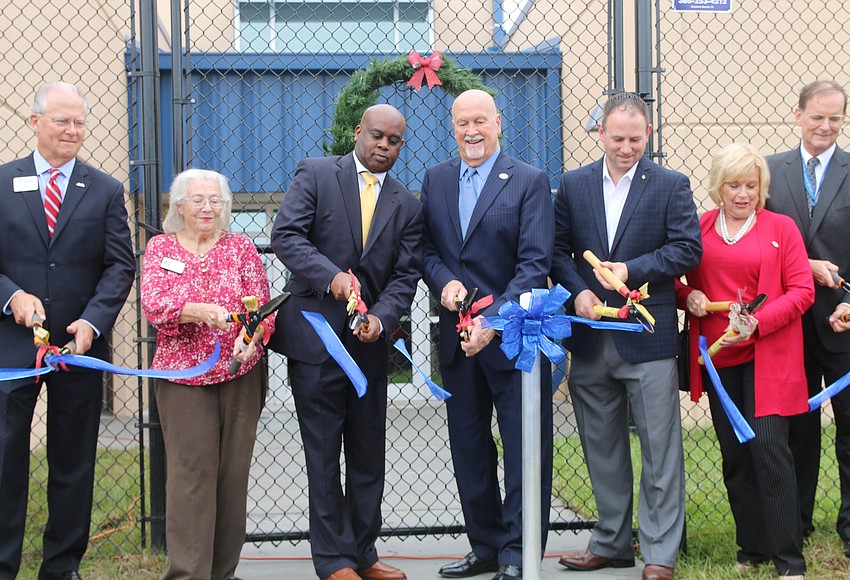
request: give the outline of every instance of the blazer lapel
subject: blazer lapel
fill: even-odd
[[[380,233],[388,224],[398,204],[399,184],[396,180],[387,175],[384,180],[384,184],[381,186],[376,205],[375,211],[369,233],[363,253],[364,256],[371,249]]]
[[[602,167],[603,159],[592,164],[590,175],[586,178],[590,181],[585,189],[591,193],[589,201],[591,207],[591,211],[600,240],[600,247],[604,249],[605,257],[609,254],[609,249],[603,187]]]
[[[337,180],[340,194],[345,211],[349,221],[349,226],[353,241],[356,247],[362,252],[362,230],[360,204],[359,183],[353,158],[351,154],[340,157],[338,163]]]
[[[450,219],[453,230],[457,236],[458,240],[462,243],[462,236],[461,234],[458,201],[459,197],[459,190],[460,162],[459,158],[453,158],[449,163],[447,171],[435,176],[435,182],[431,187],[431,192],[441,191],[445,193],[446,212]]]
[[[40,189],[38,187],[33,191],[21,192],[16,195],[21,195],[31,214],[37,230],[45,245],[48,246],[50,242],[50,238],[48,230],[43,200],[40,193]],[[18,177],[31,176],[36,175],[35,171],[35,167],[32,154],[18,165]]]
[[[644,158],[641,158],[635,172],[618,225],[613,243],[611,245],[611,254],[613,254],[622,236],[629,221],[637,208],[651,178],[651,163]]]
[[[476,227],[480,222],[487,210],[494,202],[502,190],[509,182],[513,175],[513,160],[502,153],[500,153],[489,175],[487,180],[483,185],[477,201],[473,210],[467,230],[466,241],[470,238]],[[458,214],[457,201],[455,204],[455,213]],[[459,176],[459,164],[458,166],[458,178]],[[455,191],[459,188],[455,187]]]
[[[823,177],[823,181],[815,208],[807,234],[807,241],[811,241],[818,229],[831,204],[834,200],[846,178],[848,173],[848,163],[850,163],[850,156],[839,148],[836,148]]]
[[[780,175],[773,178],[784,180],[785,184],[785,188],[796,211],[797,216],[791,216],[801,228],[804,238],[808,238],[810,230],[811,221],[809,217],[808,206],[806,200],[807,195],[803,181],[802,172],[802,158],[799,149],[796,149],[786,158]]]
[[[88,169],[78,160],[74,165],[74,170],[69,178],[64,196],[62,202],[53,236],[50,242],[52,244],[57,240],[90,187],[90,180],[88,176]]]

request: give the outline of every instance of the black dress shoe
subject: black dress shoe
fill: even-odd
[[[522,567],[514,565],[500,565],[497,573],[492,580],[522,580]]]
[[[58,575],[58,580],[82,580],[81,576],[80,576],[77,571],[67,571],[62,573]]]
[[[475,576],[487,572],[497,571],[499,567],[497,562],[493,560],[487,560],[477,557],[474,552],[470,552],[462,559],[444,566],[439,570],[439,574],[444,577],[451,578],[465,578]]]
[[[850,541],[847,541],[845,544],[845,548],[844,555],[848,558],[850,558]]]

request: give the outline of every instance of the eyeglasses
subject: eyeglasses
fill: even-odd
[[[84,119],[77,119],[73,120],[65,118],[58,118],[50,116],[42,115],[47,118],[54,124],[58,127],[65,129],[69,128],[72,124],[76,130],[84,130],[87,126],[87,121]]]
[[[192,197],[187,200],[191,207],[197,209],[202,209],[208,203],[213,210],[217,210],[222,208],[223,204],[223,200],[219,197]]]
[[[830,126],[834,128],[839,127],[842,125],[845,119],[845,116],[827,116],[816,114],[808,114],[804,113],[811,123],[816,126],[820,126],[826,119]]]

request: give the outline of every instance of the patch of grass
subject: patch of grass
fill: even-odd
[[[681,580],[705,580],[745,578],[751,579],[776,578],[773,565],[762,566],[743,575],[733,571],[736,560],[735,528],[722,478],[721,456],[713,428],[697,427],[683,431],[686,477],[686,515],[687,553],[680,556],[675,576]],[[835,427],[831,424],[824,427],[821,469],[815,513],[816,532],[808,539],[804,550],[811,578],[832,580],[850,578],[850,562],[844,555],[844,547],[834,530],[840,498],[834,448],[828,443],[835,440]],[[583,519],[595,519],[596,507],[579,438],[575,436],[556,439],[553,494]],[[630,437],[635,486],[635,506],[637,506],[637,490],[640,474],[640,447],[638,438],[634,433]],[[637,526],[636,512],[632,526]]]
[[[84,578],[100,579],[129,578],[157,578],[165,568],[165,556],[142,552],[140,526],[136,523],[141,511],[138,502],[140,492],[139,475],[139,454],[137,449],[100,449],[98,453],[95,477],[94,502],[89,546],[80,571]],[[23,580],[36,579],[41,560],[42,535],[47,518],[47,462],[44,450],[36,450],[31,456],[30,493],[21,569],[18,577]]]

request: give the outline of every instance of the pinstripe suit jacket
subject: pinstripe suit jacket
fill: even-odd
[[[803,168],[800,150],[796,149],[767,157],[771,180],[766,208],[787,215],[792,218],[803,236],[809,258],[830,261],[839,266],[839,272],[844,276],[850,275],[850,253],[845,235],[850,219],[850,179],[847,174],[850,169],[850,154],[837,147],[822,180],[818,202],[810,220],[802,174]],[[839,353],[850,352],[850,333],[835,333],[824,321],[841,301],[850,303],[850,296],[841,290],[815,285],[815,303],[807,314],[813,318],[804,327],[806,333],[816,332],[820,343],[828,352]],[[807,338],[807,347],[815,343]]]
[[[629,271],[628,288],[636,289],[648,282],[650,298],[642,302],[656,319],[655,334],[615,332],[613,336],[620,356],[627,362],[635,363],[673,357],[677,351],[677,319],[674,280],[698,265],[702,252],[699,226],[688,178],[682,174],[662,167],[643,157],[638,164],[610,251],[608,241],[603,193],[602,160],[563,174],[555,203],[556,223],[555,252],[552,271],[553,281],[562,284],[575,296],[587,288],[610,306],[621,307],[625,301],[617,292],[605,290],[596,280],[592,268],[581,256],[589,248],[601,261],[624,262]],[[592,352],[600,333],[583,325],[573,325],[573,337],[564,343],[572,352],[586,356]]]
[[[451,280],[460,280],[468,290],[479,288],[478,298],[492,294],[495,302],[480,314],[487,316],[495,315],[506,300],[518,300],[521,294],[535,288],[545,288],[552,257],[554,224],[549,182],[544,172],[506,154],[500,153],[486,182],[483,186],[472,215],[465,240],[461,238],[458,202],[459,158],[453,158],[428,169],[423,180],[421,195],[425,213],[424,256],[424,280],[438,301],[443,288]],[[439,350],[441,364],[450,365],[457,351],[458,337],[455,327],[459,315],[439,306],[440,330]],[[499,340],[495,339],[477,356],[494,368],[506,370],[514,367],[499,348]]]

